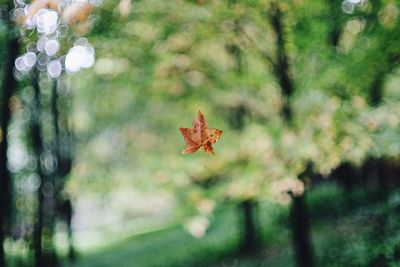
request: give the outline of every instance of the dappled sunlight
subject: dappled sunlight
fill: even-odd
[[[120,238],[128,232],[139,232],[164,225],[170,223],[171,219],[169,215],[173,206],[173,202],[170,195],[163,193],[155,194],[143,193],[137,190],[121,187],[116,189],[105,197],[101,197],[94,194],[87,194],[83,196],[79,196],[75,201],[75,207],[76,211],[74,216],[73,227],[75,234],[75,243],[78,248],[85,250],[102,243]]]
[[[209,221],[206,217],[198,216],[197,217],[189,218],[185,224],[185,227],[188,232],[194,237],[196,238],[200,238],[204,236],[209,225]]]

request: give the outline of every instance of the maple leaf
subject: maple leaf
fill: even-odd
[[[202,148],[204,152],[206,152],[210,154],[214,154],[214,148],[211,146],[218,141],[223,131],[218,129],[212,129],[208,127],[203,114],[199,111],[197,115],[192,124],[192,128],[178,128],[183,135],[186,146],[182,153],[183,154],[188,154],[193,153]]]

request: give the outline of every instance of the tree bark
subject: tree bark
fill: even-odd
[[[290,101],[290,98],[294,91],[293,83],[290,76],[289,63],[285,45],[285,37],[282,20],[282,13],[279,6],[279,3],[273,2],[271,5],[271,12],[269,18],[277,39],[277,55],[275,60],[273,63],[273,69],[278,82],[281,88],[282,96],[283,99],[282,114],[285,120],[290,123],[292,119],[292,112],[289,101]]]
[[[341,9],[341,1],[333,0],[327,0],[327,5],[329,6],[330,12],[330,20],[332,24],[329,33],[329,38],[328,42],[335,50],[339,43],[340,38],[343,30],[343,23],[340,17],[343,16],[343,12]]]
[[[39,81],[39,76],[36,70],[32,80],[32,84],[34,89],[34,99],[32,115],[32,123],[31,127],[32,141],[33,150],[37,161],[36,171],[40,178],[40,185],[37,192],[38,202],[36,220],[34,227],[34,232],[33,237],[35,262],[34,265],[36,267],[42,267],[42,239],[43,217],[43,207],[44,197],[43,193],[44,175],[42,171],[41,164],[41,156],[43,152],[43,143],[41,129],[40,124],[41,110]]]
[[[54,245],[54,228],[56,213],[56,196],[60,189],[58,185],[60,177],[59,170],[60,146],[59,123],[58,96],[57,87],[58,83],[56,79],[52,81],[51,96],[51,109],[53,129],[54,135],[52,140],[53,144],[52,148],[53,162],[54,167],[51,174],[47,176],[47,180],[48,184],[52,187],[52,193],[45,196],[44,201],[47,209],[43,212],[44,218],[44,222],[43,227],[47,228],[46,234],[43,236],[46,240],[48,244],[43,251],[43,266],[53,267],[58,266],[58,261]]]
[[[54,183],[54,173],[50,175],[46,173],[43,169],[41,162],[44,150],[44,142],[42,130],[43,121],[41,119],[42,115],[41,96],[39,84],[39,75],[36,70],[32,83],[35,92],[31,131],[32,131],[32,141],[33,149],[37,162],[36,171],[41,181],[37,194],[38,202],[36,217],[37,216],[33,235],[35,262],[34,267],[53,267],[57,266],[57,260],[53,244],[53,232],[55,213],[55,201],[54,194],[55,190]],[[48,244],[45,246],[42,244]]]
[[[257,223],[255,218],[256,214],[255,210],[257,206],[256,202],[252,199],[248,199],[243,201],[239,204],[239,209],[241,221],[242,239],[240,250],[245,253],[252,253],[256,251],[259,247],[257,233]],[[242,131],[245,125],[244,118],[247,112],[245,107],[241,104],[229,109],[229,122],[232,128],[238,131]],[[235,71],[238,76],[241,76],[246,71],[245,62],[241,48],[236,44],[232,43],[225,46],[228,52],[229,52],[235,61]],[[240,33],[240,27],[239,23],[235,20],[235,31]]]
[[[256,252],[259,248],[259,242],[258,238],[257,233],[256,212],[257,205],[254,200],[248,199],[240,203],[240,209],[242,213],[242,217],[243,219],[242,223],[243,227],[241,251],[247,253],[251,253]]]
[[[368,91],[368,100],[370,106],[378,106],[382,102],[384,95],[384,89],[385,83],[387,76],[394,72],[398,68],[400,64],[400,51],[395,52],[390,55],[388,55],[384,63],[383,61],[383,66],[381,65],[378,66],[370,85]],[[387,44],[388,42],[381,41]]]
[[[68,258],[71,262],[75,260],[76,256],[75,250],[73,244],[73,234],[71,226],[73,211],[72,204],[68,195],[62,192],[64,187],[66,177],[70,172],[72,165],[72,134],[68,126],[67,116],[68,110],[59,110],[59,100],[61,100],[58,90],[58,85],[62,84],[62,80],[57,81],[53,81],[52,96],[51,102],[53,119],[54,139],[54,149],[53,153],[56,161],[56,168],[54,174],[55,183],[54,184],[57,207],[56,212],[58,217],[66,223],[67,229],[69,247]],[[60,119],[60,113],[64,111],[64,120]]]
[[[41,100],[39,82],[39,75],[36,70],[32,83],[34,90],[34,96],[32,124],[31,126],[32,142],[33,149],[37,162],[36,171],[41,180],[39,188],[37,193],[38,201],[36,216],[37,216],[34,228],[33,241],[34,245],[35,267],[43,267],[47,266],[52,267],[56,266],[55,254],[52,245],[50,251],[47,249],[43,250],[43,242],[44,240],[51,244],[53,243],[52,238],[52,233],[54,217],[54,210],[55,204],[53,195],[49,195],[49,191],[55,188],[49,189],[49,186],[52,186],[52,178],[43,171],[41,161],[44,150],[44,145],[42,129],[42,123],[41,119],[42,113]],[[48,228],[45,235],[43,230],[46,226]],[[47,192],[45,195],[45,189]]]
[[[282,114],[283,118],[288,126],[292,125],[293,113],[290,104],[290,99],[295,89],[294,83],[292,79],[289,66],[290,66],[286,48],[284,26],[282,17],[283,17],[279,4],[279,1],[273,1],[271,5],[271,9],[269,17],[271,25],[276,35],[277,49],[277,55],[275,61],[273,62],[273,69],[278,82],[280,86],[283,99]],[[305,191],[302,195],[296,196],[292,194],[293,201],[291,210],[292,218],[292,225],[291,225],[296,259],[299,267],[313,267],[313,254],[310,235],[309,224],[309,217],[305,199],[304,201]],[[298,179],[302,179],[300,175]]]
[[[291,194],[292,198],[291,221],[291,227],[293,231],[292,235],[296,257],[298,267],[310,267],[314,266],[313,257],[313,252],[311,244],[309,218],[307,206],[305,200],[305,191],[303,194],[298,196]]]
[[[16,37],[12,37],[9,41],[8,46],[8,55],[4,67],[3,81],[1,90],[2,92],[1,101],[0,136],[0,193],[1,197],[0,206],[0,266],[5,266],[5,257],[3,247],[3,243],[5,236],[5,230],[10,227],[7,226],[11,207],[11,197],[12,199],[11,190],[12,185],[11,182],[11,175],[7,167],[8,133],[8,127],[11,117],[11,113],[8,103],[14,91],[16,83],[13,74],[14,63],[18,53],[19,47],[18,39]]]

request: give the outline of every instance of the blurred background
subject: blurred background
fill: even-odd
[[[5,267],[208,266],[400,266],[400,3],[395,0],[286,0],[168,0],[0,0],[1,81],[0,98],[0,266]],[[185,145],[178,127],[190,127],[199,109],[203,113],[210,127],[224,130],[220,140],[214,145],[215,155],[200,153],[181,155]]]

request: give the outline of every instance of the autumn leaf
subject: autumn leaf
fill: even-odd
[[[183,135],[186,146],[182,153],[183,154],[188,154],[193,153],[202,148],[204,152],[206,152],[210,154],[214,154],[214,148],[211,146],[218,141],[223,131],[218,129],[214,129],[208,128],[207,124],[203,115],[199,110],[197,115],[192,124],[192,128],[178,128]]]

